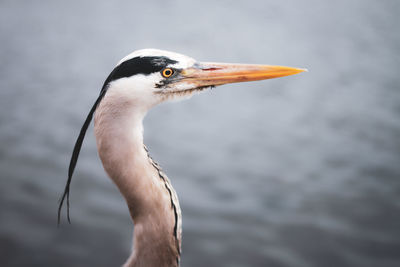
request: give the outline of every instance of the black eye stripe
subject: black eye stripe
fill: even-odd
[[[157,56],[149,56],[145,57],[135,57],[123,62],[115,68],[110,74],[104,83],[107,84],[118,79],[128,77],[138,74],[150,75],[148,74],[159,72],[167,66],[172,65],[178,63],[178,62],[167,57],[163,56],[155,57]]]

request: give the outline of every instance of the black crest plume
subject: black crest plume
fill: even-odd
[[[127,60],[115,67],[105,81],[101,90],[100,94],[89,112],[76,141],[70,161],[68,172],[68,179],[62,196],[59,202],[58,213],[58,224],[60,223],[61,211],[65,199],[67,203],[67,219],[70,224],[69,203],[70,186],[72,178],[83,142],[86,133],[98,105],[106,94],[109,84],[113,81],[118,79],[132,76],[138,74],[146,75],[160,71],[169,64],[174,64],[178,62],[164,56],[145,56],[143,57],[135,57]]]
[[[68,172],[68,177],[66,185],[62,196],[59,202],[58,213],[57,221],[59,226],[60,223],[61,213],[62,206],[66,198],[67,201],[67,218],[69,223],[71,223],[70,219],[69,208],[70,205],[69,200],[70,186],[72,178],[80,152],[86,132],[91,122],[94,113],[98,105],[101,101],[105,95],[107,91],[109,83],[113,80],[114,75],[118,67],[116,67],[110,74],[104,83],[100,93],[94,104],[89,112],[77,138],[70,161]]]
[[[81,129],[78,137],[76,141],[70,161],[68,172],[68,179],[62,196],[59,203],[58,214],[58,224],[60,223],[60,219],[61,211],[65,198],[67,201],[67,215],[68,221],[70,224],[69,205],[69,199],[70,185],[72,178],[73,173],[77,162],[83,141],[88,127],[89,126],[97,106],[100,102],[104,96],[107,90],[102,90],[99,96],[95,102],[88,115]]]

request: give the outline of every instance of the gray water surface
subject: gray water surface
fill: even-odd
[[[88,133],[71,187],[72,224],[68,225],[65,219],[59,229],[56,224],[57,203],[65,184],[69,158],[78,132],[106,77],[119,59],[136,49],[152,47],[179,52],[203,61],[275,64],[309,68],[310,72],[274,80],[223,86],[196,96],[187,101],[164,104],[151,110],[145,121],[145,141],[153,157],[161,164],[178,192],[183,212],[183,245],[182,266],[267,266],[288,267],[361,266],[400,267],[400,33],[400,2],[395,0],[325,1],[146,1],[10,1],[0,2],[0,206],[0,266],[117,266],[122,264],[130,253],[133,228],[124,202],[118,191],[105,174],[97,155],[92,128]]]

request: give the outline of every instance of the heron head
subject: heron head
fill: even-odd
[[[128,101],[132,100],[137,105],[142,105],[148,109],[157,104],[166,100],[173,99],[181,99],[208,88],[229,83],[260,80],[280,77],[299,73],[306,70],[302,69],[279,66],[244,64],[237,64],[198,62],[192,58],[181,54],[165,51],[153,49],[143,49],[131,53],[120,61],[108,77],[104,85],[103,90],[111,91]]]
[[[68,204],[70,184],[85,134],[95,112],[105,102],[112,103],[112,107],[103,108],[103,114],[110,114],[109,118],[114,119],[116,113],[121,112],[125,115],[138,114],[141,119],[151,107],[166,100],[173,99],[180,99],[192,95],[196,92],[212,87],[229,83],[261,80],[286,76],[302,72],[306,69],[278,66],[262,65],[198,62],[192,58],[176,53],[153,49],[142,49],[134,52],[122,59],[108,76],[95,103],[89,112],[76,141],[70,163],[67,183],[58,209],[58,221],[60,221],[60,213],[65,197]]]

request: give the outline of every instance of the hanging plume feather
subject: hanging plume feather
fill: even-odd
[[[58,226],[60,223],[62,206],[63,206],[65,199],[67,203],[67,218],[69,223],[71,223],[69,209],[70,205],[69,200],[70,190],[70,186],[72,178],[77,162],[83,142],[86,132],[90,124],[93,117],[94,112],[95,112],[98,105],[106,94],[108,87],[111,81],[115,79],[115,74],[119,66],[117,66],[109,75],[104,83],[100,93],[94,104],[89,112],[85,121],[81,129],[78,137],[76,141],[70,161],[68,172],[68,177],[66,185],[62,196],[59,202],[58,213]]]
[[[65,198],[67,201],[67,214],[68,222],[71,223],[70,219],[69,208],[70,205],[69,200],[70,186],[72,178],[73,173],[75,169],[84,138],[88,127],[89,126],[97,106],[105,95],[106,90],[102,90],[99,96],[90,111],[82,127],[78,137],[76,141],[70,161],[68,172],[68,179],[65,187],[64,192],[60,200],[58,211],[58,224],[60,223],[60,219],[61,211]]]

